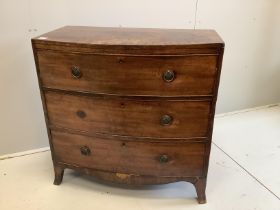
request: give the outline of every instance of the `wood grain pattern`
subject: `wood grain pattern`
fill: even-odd
[[[147,137],[170,138],[179,138],[202,137],[206,137],[209,125],[210,105],[210,101],[205,101],[163,100],[143,100],[115,99],[107,98],[82,96],[63,94],[48,91],[45,93],[50,125],[69,129],[85,131],[90,134],[99,133],[105,133],[122,135],[127,136]],[[174,119],[170,125],[161,125],[160,120],[163,115],[169,115]]]
[[[132,174],[160,176],[201,176],[204,157],[204,153],[205,147],[203,143],[184,143],[176,144],[168,142],[165,143],[139,142],[115,140],[111,140],[89,137],[52,131],[54,148],[54,151],[59,162],[66,163],[73,165],[78,165],[82,167],[97,169],[105,171],[110,171],[115,173],[119,173],[120,179],[122,174]],[[91,154],[87,156],[81,154],[80,147],[86,146],[91,150]],[[159,161],[160,155],[167,155],[169,159],[168,162],[162,163]]]
[[[66,54],[58,52],[48,51],[38,51],[38,59],[40,67],[40,74],[44,87],[67,90],[100,93],[126,95],[158,95],[171,96],[202,95],[213,95],[213,88],[217,72],[216,66],[217,60],[217,56],[162,56],[113,56],[95,55],[73,54]],[[168,70],[175,72],[175,79],[171,82],[164,81],[163,74]],[[71,66],[79,67],[82,75],[79,79],[74,78],[71,73]]]
[[[71,26],[67,26],[32,39],[33,46],[37,49],[44,49],[68,52],[77,52],[103,54],[118,54],[153,55],[173,55],[196,54],[219,54],[220,48],[223,48],[224,44],[222,40],[216,32],[212,30],[199,30],[177,29],[148,29],[126,28],[113,28],[93,27]]]
[[[174,182],[182,181],[186,181],[195,184],[198,180],[202,178],[203,177],[195,176],[160,176],[132,174],[117,173],[109,171],[104,171],[96,169],[91,168],[81,167],[77,165],[75,165],[64,163],[60,163],[56,164],[62,169],[69,168],[86,174],[94,176],[101,181],[106,182],[111,182],[116,183],[133,186],[153,185],[160,184],[164,184]]]
[[[185,45],[186,47],[202,45],[208,47],[212,46],[217,47],[224,42],[214,30],[204,30],[200,29],[196,30],[186,29],[160,29],[128,28],[122,27],[118,28],[102,27],[70,26],[66,26],[50,32],[33,39],[37,41],[43,40],[39,37],[45,37],[44,42],[61,43],[81,44],[90,45],[115,45],[120,46],[124,45],[129,47],[137,45],[142,46],[152,45],[159,46]]]

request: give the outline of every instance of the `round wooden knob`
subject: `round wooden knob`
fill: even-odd
[[[161,125],[170,125],[172,123],[173,119],[171,116],[167,115],[164,115],[162,116],[160,121]]]
[[[164,72],[163,75],[163,80],[166,82],[172,82],[174,80],[175,76],[175,75],[174,71],[170,70],[168,70]]]
[[[159,158],[159,162],[162,163],[167,163],[169,161],[169,157],[168,156],[164,154],[165,155],[161,155]]]
[[[81,154],[85,156],[89,156],[91,154],[91,150],[88,148],[90,147],[84,146],[80,148],[80,150]]]
[[[80,110],[79,109],[76,113],[78,117],[83,118],[87,117],[86,116],[86,113],[84,111]]]
[[[79,67],[75,66],[72,66],[71,69],[72,76],[77,79],[81,78],[82,74],[82,73]]]

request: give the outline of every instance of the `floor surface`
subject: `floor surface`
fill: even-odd
[[[197,210],[209,209],[214,210],[280,210],[280,105],[246,111],[239,113],[232,113],[216,117],[215,122],[213,140],[209,170],[207,190],[207,204],[199,205],[196,200],[196,194],[192,185],[184,182],[162,185],[137,188],[126,188],[116,185],[102,183],[91,177],[69,170],[65,171],[63,183],[59,186],[53,185],[53,170],[49,151],[1,160],[0,165],[0,210],[24,209],[33,210],[69,210],[74,209],[85,210],[89,209],[102,210],[178,210],[188,209]]]

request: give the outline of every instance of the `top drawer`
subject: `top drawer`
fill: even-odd
[[[217,55],[169,56],[129,56],[107,55],[74,54],[51,51],[38,51],[38,60],[40,75],[44,87],[66,90],[109,94],[124,95],[162,96],[199,96],[212,95],[217,71],[216,67],[217,59]]]

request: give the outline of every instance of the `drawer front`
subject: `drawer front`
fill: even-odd
[[[51,126],[60,127],[83,131],[89,133],[105,133],[129,136],[161,138],[179,138],[202,137],[206,137],[208,129],[210,109],[210,101],[159,100],[139,100],[126,98],[112,97],[104,98],[63,94],[49,91],[45,92],[49,121]]]
[[[166,176],[201,176],[203,172],[205,144],[201,143],[170,143],[166,142],[160,143],[132,141],[126,141],[96,138],[73,134],[69,134],[60,132],[52,131],[54,151],[56,157],[59,163],[60,162],[83,167],[119,173],[123,173],[141,175]]]
[[[125,56],[103,55],[64,54],[59,52],[47,51],[38,51],[38,57],[40,76],[42,80],[43,86],[51,88],[76,91],[100,93],[123,95],[145,95],[166,96],[209,95],[213,95],[213,85],[215,81],[217,70],[216,71],[217,56],[213,55],[189,56]]]

